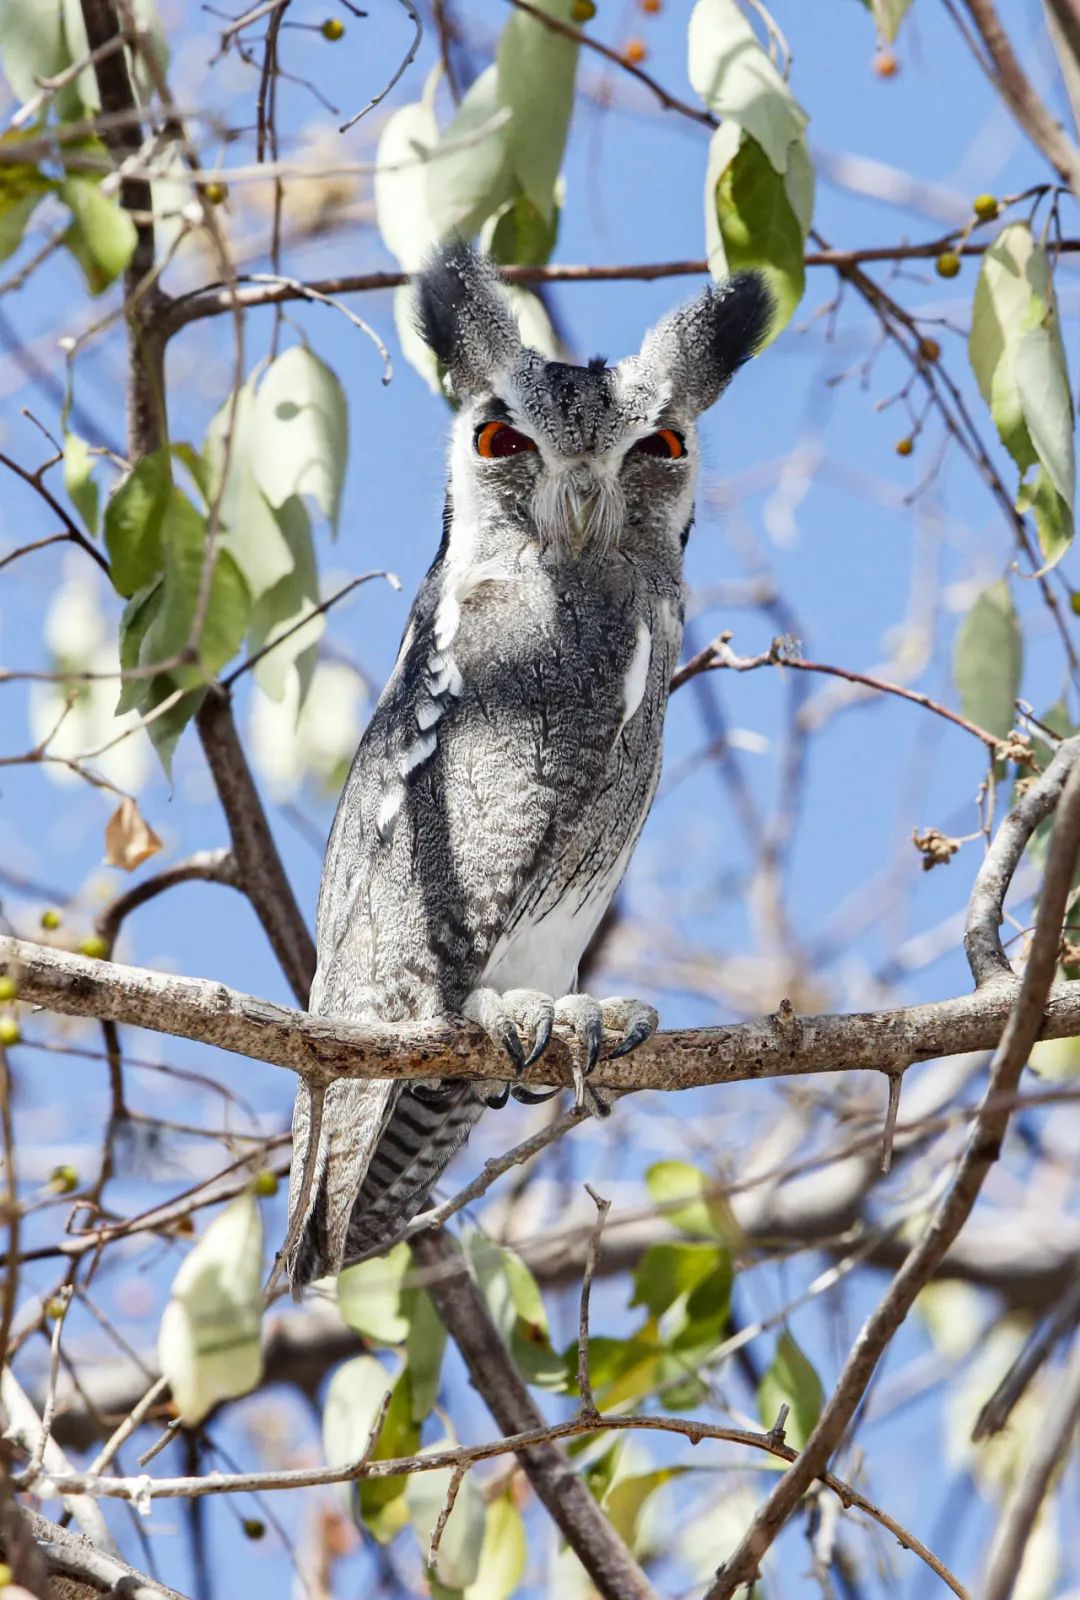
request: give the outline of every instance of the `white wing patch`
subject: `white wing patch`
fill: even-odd
[[[637,624],[635,648],[624,679],[624,714],[619,730],[620,734],[640,707],[646,687],[651,659],[652,637],[649,629],[640,619]]]
[[[376,827],[381,839],[386,840],[391,826],[399,810],[404,798],[404,790],[396,784],[384,790],[376,816]]]
[[[434,731],[430,729],[420,734],[406,749],[399,764],[399,772],[402,779],[406,779],[411,773],[425,762],[434,752],[437,746],[437,737]]]

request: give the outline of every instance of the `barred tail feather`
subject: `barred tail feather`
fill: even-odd
[[[317,1150],[305,1159],[311,1124],[310,1106],[298,1096],[293,1123],[294,1153],[290,1189],[290,1239],[294,1234],[296,1212],[303,1197],[302,1172],[310,1158],[315,1162],[305,1213],[288,1265],[294,1294],[312,1281],[389,1248],[426,1201],[429,1191],[464,1142],[485,1106],[469,1081],[441,1086],[437,1097],[422,1098],[401,1082],[364,1082],[341,1080],[327,1089]]]

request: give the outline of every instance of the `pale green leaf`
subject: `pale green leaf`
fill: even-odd
[[[394,1389],[394,1375],[373,1356],[364,1354],[346,1362],[334,1372],[327,1389],[322,1418],[323,1448],[327,1463],[332,1466],[344,1466],[359,1460],[363,1453],[377,1414],[387,1393]],[[354,1505],[356,1485],[340,1484],[335,1491],[347,1510]]]
[[[785,192],[799,225],[804,241],[809,233],[813,222],[816,183],[814,169],[805,138],[799,138],[792,142],[788,151],[788,164],[784,177]]]
[[[778,1340],[773,1363],[762,1379],[758,1391],[758,1412],[764,1427],[769,1430],[775,1425],[781,1406],[785,1404],[790,1408],[785,1424],[786,1443],[801,1450],[817,1422],[824,1400],[824,1390],[818,1374],[791,1334],[785,1330]]]
[[[161,1324],[157,1347],[163,1375],[167,1378],[183,1421],[190,1426],[202,1421],[218,1402],[249,1392],[263,1374],[261,1342],[263,1227],[260,1210],[252,1194],[239,1195],[213,1220],[179,1268]]]
[[[712,1235],[716,1230],[707,1202],[703,1197],[706,1186],[704,1175],[696,1168],[684,1162],[670,1160],[655,1163],[648,1168],[645,1176],[648,1193],[665,1219],[675,1227],[688,1233]]]
[[[507,285],[505,291],[516,320],[523,343],[551,360],[559,360],[560,350],[557,336],[543,304],[535,293],[519,285]]]
[[[515,186],[508,145],[508,127],[511,115],[499,97],[499,82],[496,66],[489,67],[475,79],[442,136],[426,172],[425,215],[429,217],[434,239],[458,235],[470,238],[488,218],[513,197]],[[551,204],[537,209],[546,217]]]
[[[634,1292],[630,1305],[644,1305],[652,1317],[658,1319],[660,1339],[675,1352],[715,1345],[721,1338],[729,1316],[732,1273],[729,1251],[717,1245],[686,1242],[666,1242],[648,1246],[634,1274]]]
[[[364,1480],[360,1485],[358,1499],[360,1514],[365,1526],[380,1543],[389,1543],[409,1520],[405,1496],[408,1480],[402,1476],[389,1478]],[[377,1444],[373,1452],[373,1460],[386,1460],[416,1454],[420,1446],[420,1428],[414,1420],[410,1375],[407,1368],[401,1372],[393,1387],[390,1406]]]
[[[225,402],[210,423],[203,446],[204,493],[209,504],[218,499],[220,523],[220,545],[231,553],[246,578],[253,600],[257,600],[292,572],[296,563],[283,526],[257,480],[255,470],[258,430],[265,420],[257,415],[256,378],[254,374],[234,396]]]
[[[416,327],[416,310],[411,286],[405,285],[394,290],[393,313],[400,346],[405,358],[434,394],[445,398],[442,374],[438,360]]]
[[[381,134],[377,150],[374,189],[377,223],[384,242],[404,270],[411,272],[419,268],[437,238],[437,231],[430,214],[428,198],[428,156],[440,137],[433,110],[424,103],[403,106],[389,118]]]
[[[37,167],[29,163],[6,163],[0,166],[0,263],[11,256],[21,243],[26,226],[35,208],[45,195],[55,190],[56,182],[44,176]],[[21,131],[13,131],[0,136],[0,147],[7,153],[32,135]]]
[[[38,79],[55,75],[70,64],[59,5],[48,0],[0,0],[0,34],[4,74],[19,101],[28,101],[39,92]]]
[[[1045,306],[1039,286],[1046,283],[1045,256],[1034,242],[1027,224],[1008,224],[984,254],[974,294],[968,356],[983,398],[989,407],[1001,440],[1023,473],[1036,459],[1024,418],[1014,371],[1015,351],[1023,336],[1041,321]]]
[[[1014,369],[1022,410],[1031,440],[1041,463],[1058,494],[1071,510],[1075,501],[1074,417],[1062,346],[1055,330],[1045,325],[1029,330],[1021,339],[1015,351]]]
[[[527,1549],[523,1520],[510,1492],[490,1501],[486,1509],[484,1533],[476,1578],[465,1590],[465,1600],[512,1600],[524,1578],[527,1560]]]
[[[763,150],[776,173],[786,172],[791,144],[801,135],[809,120],[765,52],[737,0],[698,0],[689,20],[689,79],[709,110],[722,121],[731,120],[745,130]]]
[[[1022,483],[1016,502],[1016,509],[1023,513],[1030,511],[1034,515],[1040,547],[1046,568],[1053,567],[1070,547],[1074,533],[1074,519],[1072,510],[1058,493],[1045,468],[1040,465],[1033,480]]]
[[[272,506],[279,507],[292,496],[312,497],[336,531],[348,449],[348,420],[346,399],[340,383],[330,368],[302,344],[285,351],[268,369],[258,388],[252,427],[252,463],[256,480]]]
[[[646,1472],[623,1474],[617,1471],[613,1481],[602,1498],[601,1505],[611,1525],[633,1554],[641,1556],[647,1552],[643,1537],[643,1524],[649,1503],[660,1489],[678,1475],[679,1468],[661,1468]]]
[[[168,51],[165,36],[154,0],[125,0],[140,31],[140,48],[135,52],[124,50],[129,70],[133,72],[142,95],[147,96],[153,92],[154,82],[144,63],[143,51],[148,45],[162,71],[168,66]],[[77,62],[90,54],[80,0],[60,0],[69,59]],[[93,66],[88,66],[79,75],[73,87],[77,94],[77,100],[90,112],[100,111],[100,98]],[[74,111],[61,113],[74,115]]]
[[[414,1286],[403,1290],[402,1303],[408,1322],[405,1348],[407,1365],[410,1372],[413,1421],[422,1422],[431,1411],[438,1397],[447,1338],[446,1330],[429,1295],[424,1289]]]
[[[472,1475],[469,1471],[460,1483],[453,1507],[442,1532],[434,1566],[435,1578],[445,1587],[460,1590],[473,1583],[479,1573],[485,1534],[484,1501]],[[451,1468],[414,1474],[409,1480],[405,1498],[410,1520],[417,1533],[425,1561],[432,1533],[446,1497],[452,1475]],[[445,1439],[425,1448],[423,1455],[453,1447],[456,1441]]]
[[[163,579],[159,576],[129,599],[122,614],[119,627],[119,656],[121,671],[130,671],[144,664],[142,649],[144,639],[160,607],[163,591]],[[141,705],[146,696],[148,684],[146,679],[130,679],[122,682],[115,713],[117,717]]]
[[[129,597],[152,581],[162,569],[161,526],[171,489],[171,467],[168,452],[160,449],[142,458],[121,484],[107,504],[104,517],[104,537],[110,560],[112,584],[122,596]]]
[[[1039,1041],[1033,1046],[1028,1059],[1028,1064],[1038,1077],[1049,1082],[1066,1081],[1080,1078],[1080,1038],[1062,1038]]]
[[[774,170],[760,146],[744,134],[737,144],[732,123],[721,127],[712,139],[706,185],[707,246],[710,270],[717,279],[742,268],[761,270],[774,296],[775,312],[768,337],[770,341],[786,326],[803,294],[805,280],[803,231],[789,197],[785,177]]]
[[[881,40],[889,45],[895,41],[904,18],[911,4],[911,0],[869,0],[869,4],[875,20]]]
[[[505,136],[511,169],[526,195],[546,218],[552,215],[555,204],[555,183],[560,171],[573,104],[578,47],[575,41],[548,28],[540,21],[519,10],[514,10],[505,24],[496,51],[497,89],[499,102],[511,112]],[[537,7],[556,20],[573,24],[573,0],[536,0]]]
[[[560,212],[557,205],[550,216],[545,216],[527,196],[521,195],[506,205],[491,219],[482,236],[481,242],[486,252],[500,265],[545,265],[554,250],[558,231]]]
[[[64,435],[63,469],[65,488],[68,495],[90,533],[96,536],[99,520],[99,488],[92,476],[94,465],[87,442],[76,434],[69,432]]]
[[[1022,639],[1008,584],[1003,579],[980,593],[958,629],[954,650],[953,670],[964,716],[997,737],[1004,739],[1015,723],[1014,702],[1019,691],[1022,661]]]
[[[463,1248],[501,1336],[509,1346],[516,1363],[531,1383],[561,1391],[568,1380],[566,1362],[551,1346],[546,1312],[540,1290],[530,1269],[515,1252],[496,1245],[473,1229],[462,1238]]]
[[[402,1306],[403,1283],[411,1263],[411,1254],[406,1243],[400,1243],[386,1254],[347,1268],[337,1276],[337,1296],[339,1309],[345,1322],[363,1336],[388,1345],[396,1345],[405,1340],[410,1325]]]
[[[319,612],[319,589],[313,537],[307,509],[300,499],[292,496],[274,514],[287,544],[293,564],[291,570],[253,604],[247,646],[251,656],[276,640],[275,646],[254,665],[254,677],[260,688],[275,701],[282,701],[289,693],[290,680],[295,677],[297,687],[296,702],[298,710],[304,704],[317,664],[317,644],[325,629],[325,615]]]
[[[57,192],[72,213],[72,223],[66,233],[64,242],[82,269],[91,293],[100,294],[124,271],[132,256],[136,241],[136,229],[131,218],[115,199],[103,193],[100,183],[96,179],[74,174],[64,179]]]

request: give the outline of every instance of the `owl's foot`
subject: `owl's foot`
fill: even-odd
[[[599,1059],[605,1031],[621,1033],[621,1042],[609,1053],[610,1060],[627,1054],[655,1033],[659,1019],[654,1008],[636,1000],[618,997],[599,1002],[589,995],[571,994],[557,1000],[536,990],[514,989],[501,994],[487,987],[471,992],[463,1008],[465,1017],[480,1024],[491,1040],[505,1050],[513,1063],[515,1080],[542,1055],[551,1039],[553,1024],[558,1022],[572,1029],[578,1045],[573,1068],[576,1102],[580,1107],[585,1101],[585,1083]],[[553,1097],[559,1089],[535,1091],[517,1081],[486,1097],[487,1104],[497,1110],[506,1104],[509,1094],[523,1104],[538,1104]],[[610,1107],[594,1093],[595,1107],[599,1115],[606,1115]],[[526,1057],[520,1034],[532,1039],[531,1051]]]

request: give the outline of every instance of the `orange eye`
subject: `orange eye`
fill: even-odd
[[[674,460],[682,458],[686,454],[684,439],[672,429],[663,429],[654,434],[640,439],[631,446],[629,453],[643,454],[663,459]]]
[[[501,458],[525,452],[535,452],[537,447],[534,441],[504,422],[495,420],[481,426],[475,437],[475,446],[478,454],[486,459]]]

